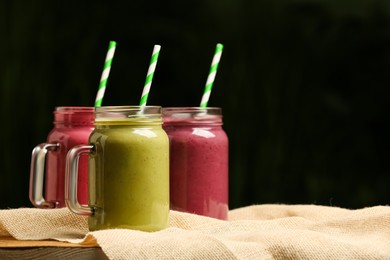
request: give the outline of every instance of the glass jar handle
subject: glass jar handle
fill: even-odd
[[[77,199],[77,190],[78,182],[77,184],[78,176],[78,167],[79,159],[80,155],[87,155],[91,153],[91,149],[95,147],[92,145],[78,145],[69,150],[66,160],[65,175],[65,202],[68,208],[73,212],[80,215],[84,215],[88,216],[92,215],[94,211],[91,207],[80,205]]]
[[[54,208],[56,205],[56,203],[52,201],[46,201],[43,195],[44,174],[45,170],[46,162],[46,155],[49,150],[57,150],[61,145],[57,143],[53,144],[43,143],[38,145],[33,149],[31,161],[30,172],[30,176],[29,199],[33,205],[38,208]]]

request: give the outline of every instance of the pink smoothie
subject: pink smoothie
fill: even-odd
[[[228,209],[228,139],[226,134],[222,128],[222,121],[220,116],[213,117],[208,117],[207,120],[202,120],[202,115],[192,116],[189,118],[184,115],[176,116],[164,114],[164,129],[168,134],[170,141],[170,193],[171,209],[193,213],[221,219],[227,219]]]
[[[56,207],[65,207],[64,192],[65,165],[67,152],[76,145],[83,144],[88,144],[88,139],[90,134],[94,128],[94,112],[93,108],[85,107],[58,107],[54,113],[54,129],[48,134],[47,141],[49,143],[60,143],[60,148],[54,151],[49,151],[47,155],[45,181],[45,197],[46,201],[52,201],[56,203]],[[88,204],[88,160],[87,156],[81,156],[79,161],[78,186],[78,199],[81,204]]]

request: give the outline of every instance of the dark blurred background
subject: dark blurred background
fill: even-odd
[[[0,0],[0,81],[1,101],[0,208],[31,207],[28,196],[30,157],[33,146],[45,141],[52,124],[54,107],[62,105],[81,106],[93,106],[109,41],[117,40],[117,47],[103,105],[138,105],[154,43],[162,46],[148,104],[167,106],[198,106],[199,104],[216,44],[220,42],[225,46],[209,105],[223,107],[224,127],[230,139],[230,208],[267,203],[316,204],[355,208],[390,203],[389,133],[390,87],[390,0],[280,0],[122,1],[24,1]]]

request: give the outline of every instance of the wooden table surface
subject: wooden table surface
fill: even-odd
[[[14,260],[16,259],[20,260],[25,259],[54,259],[77,260],[85,260],[89,259],[98,260],[107,260],[108,258],[104,253],[100,247],[30,247],[24,247],[20,248],[0,248],[0,259],[10,259]]]
[[[107,260],[108,258],[102,250],[97,244],[92,242],[91,244],[83,245],[57,241],[53,240],[31,241],[26,240],[22,241],[9,237],[0,237],[0,259],[19,259],[49,259],[84,260],[88,259]]]

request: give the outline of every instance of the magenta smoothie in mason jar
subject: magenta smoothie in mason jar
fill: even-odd
[[[225,132],[222,128],[222,113],[221,108],[211,107],[204,108],[192,107],[168,107],[163,109],[164,128],[170,140],[170,199],[171,209],[226,220],[228,213],[228,138]]]
[[[64,190],[65,169],[66,155],[71,148],[77,145],[84,144],[88,144],[88,138],[94,128],[94,107],[56,107],[54,111],[54,127],[48,135],[47,142],[37,145],[33,150],[32,155],[30,173],[30,186],[29,197],[31,202],[35,207],[42,208],[56,208],[65,207]],[[81,156],[79,163],[78,197],[81,204],[88,204],[88,164],[86,156]]]

